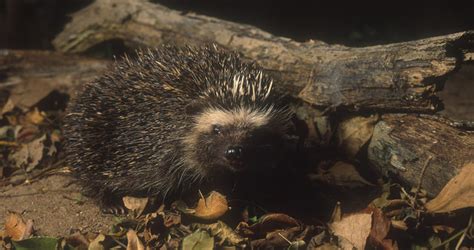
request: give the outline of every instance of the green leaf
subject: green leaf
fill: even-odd
[[[12,242],[15,249],[18,250],[56,250],[58,245],[59,239],[55,238],[47,237],[34,237],[36,238],[31,238],[19,241],[14,241]]]
[[[185,250],[192,249],[213,249],[214,247],[214,238],[209,235],[206,231],[201,230],[197,230],[183,239],[183,249],[187,249]]]

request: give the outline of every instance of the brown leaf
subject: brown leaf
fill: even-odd
[[[138,237],[136,232],[133,230],[129,230],[127,233],[127,250],[145,250],[145,248],[143,244]]]
[[[250,228],[254,233],[264,235],[268,233],[276,230],[285,229],[293,227],[298,227],[302,225],[299,221],[285,214],[281,213],[274,213],[270,214],[266,214],[259,219],[257,223],[253,224]]]
[[[15,106],[12,100],[9,98],[7,102],[4,105],[1,110],[0,114],[2,115],[13,110]]]
[[[35,106],[35,108],[27,113],[26,112],[25,118],[25,122],[28,123],[32,124],[37,125],[41,124],[43,122],[45,118],[45,116],[44,112],[40,112]]]
[[[341,220],[342,218],[342,212],[341,203],[339,202],[337,202],[331,216],[330,223],[336,222]]]
[[[231,245],[236,246],[241,246],[245,243],[245,239],[243,238],[222,221],[218,221],[218,222],[211,224],[203,224],[195,223],[191,225],[192,229],[194,230],[198,229],[202,229],[209,232],[212,237],[216,237],[217,241],[218,240],[217,244],[219,245],[223,245],[225,241],[226,242]]]
[[[404,221],[400,220],[391,220],[391,223],[392,227],[396,228],[397,229],[405,231],[408,230],[408,226],[407,225]]]
[[[30,125],[22,126],[20,125],[16,126],[15,133],[15,137],[17,142],[20,143],[28,143],[32,141],[39,136],[41,132],[39,128],[37,126],[29,124]]]
[[[369,239],[373,245],[377,247],[381,247],[385,244],[384,240],[386,237],[390,229],[391,223],[389,219],[385,217],[385,216],[380,209],[376,208],[377,207],[369,206],[366,211],[368,211],[372,212],[372,226],[371,231],[369,237]]]
[[[28,172],[35,168],[39,163],[43,157],[44,146],[44,142],[46,139],[46,135],[43,136],[30,142],[26,144],[21,145],[21,147],[14,153],[9,158],[15,162],[16,167],[20,168],[25,167],[27,172]]]
[[[443,231],[449,233],[447,234],[452,234],[454,232],[455,228],[445,225],[433,225],[432,227],[434,232],[438,234],[439,233]]]
[[[33,220],[28,220],[25,224],[25,222],[22,217],[18,213],[12,212],[8,212],[7,218],[5,220],[5,229],[6,235],[11,237],[13,240],[17,241],[22,240],[27,238],[32,234],[33,228]]]
[[[203,198],[199,199],[198,203],[195,209],[195,213],[193,215],[199,218],[210,220],[219,218],[227,212],[229,208],[228,203],[226,197],[216,191],[212,191],[205,199]]]
[[[368,117],[362,117],[360,116],[351,118],[340,123],[337,131],[337,135],[339,147],[343,149],[349,158],[353,158],[359,152],[360,148],[368,142],[372,136],[375,124],[379,119],[378,115],[372,115]]]
[[[170,212],[164,212],[163,217],[163,223],[165,227],[170,227],[172,226],[181,224],[181,214],[179,213],[168,211]]]
[[[99,234],[94,240],[90,242],[88,249],[89,250],[104,250],[107,248],[105,248],[103,243],[105,242],[106,238],[106,236],[102,234]]]
[[[146,198],[140,198],[128,196],[124,196],[122,199],[125,207],[130,210],[134,212],[136,216],[140,216],[142,214],[146,207],[149,199],[145,197]]]
[[[371,231],[372,223],[372,213],[359,213],[357,214],[352,214],[344,217],[339,221],[333,222],[330,227],[334,234],[340,238],[343,238],[342,242],[346,242],[342,245],[348,246],[347,242],[358,249],[364,249],[366,244],[367,239]]]
[[[262,248],[275,247],[289,247],[289,246],[294,244],[296,236],[302,231],[302,227],[293,227],[286,229],[282,230],[278,230],[271,232],[266,235],[266,241],[262,247]]]
[[[89,245],[89,241],[85,236],[85,235],[79,232],[76,232],[71,235],[67,236],[65,239],[68,245],[70,245],[76,248],[77,249],[87,249],[87,248]]]
[[[449,212],[455,210],[468,207],[474,207],[474,161],[464,166],[459,173],[448,182],[437,196],[432,200],[428,202],[425,206],[428,212],[439,213]]]
[[[21,84],[17,84],[11,91],[11,95],[10,97],[13,103],[18,107],[23,110],[27,110],[33,106],[46,96],[58,86],[51,86],[52,81],[48,78],[47,80],[36,77],[34,81],[26,81]]]

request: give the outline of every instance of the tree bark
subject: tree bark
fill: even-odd
[[[451,178],[458,174],[461,168],[469,162],[474,162],[474,133],[454,128],[441,121],[427,117],[422,118],[416,115],[391,114],[382,116],[381,120],[375,126],[373,134],[368,147],[368,158],[371,164],[385,176],[394,175],[410,186],[415,188],[419,185],[428,192],[430,196],[435,196]]]
[[[279,81],[279,88],[318,107],[342,107],[349,110],[366,109],[373,109],[385,111],[434,112],[442,107],[435,93],[443,84],[447,75],[456,70],[463,61],[473,60],[474,32],[463,32],[415,41],[361,48],[353,48],[337,45],[330,45],[320,41],[312,40],[302,43],[286,38],[274,36],[257,28],[192,13],[183,13],[143,0],[98,0],[86,8],[74,14],[71,21],[53,42],[57,49],[64,52],[82,52],[102,42],[113,39],[119,39],[136,46],[153,47],[164,43],[197,45],[211,42],[242,53],[245,58],[255,60]]]

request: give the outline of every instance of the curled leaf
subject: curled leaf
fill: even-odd
[[[27,222],[24,221],[20,214],[13,212],[8,212],[7,218],[5,220],[5,229],[6,235],[11,237],[13,241],[17,241],[22,240],[27,238],[32,234],[33,228],[33,222],[32,220],[28,220]]]
[[[129,230],[127,233],[127,250],[144,250],[145,248],[143,244],[138,237],[136,232],[133,230]]]
[[[432,200],[428,202],[425,206],[429,212],[440,213],[448,212],[463,208],[470,207],[474,207],[474,161],[473,163],[469,163],[463,167],[459,173],[448,182],[437,196]]]
[[[281,213],[270,213],[272,214],[267,214],[261,217],[258,221],[249,228],[251,230],[255,233],[264,235],[270,232],[277,230],[290,228],[294,227],[298,227],[302,226],[302,223],[295,219],[285,214]]]
[[[212,191],[205,199],[203,198],[199,199],[197,206],[196,205],[194,216],[199,218],[206,219],[210,220],[219,218],[227,212],[229,208],[228,203],[226,197],[216,191]]]
[[[146,207],[148,203],[149,198],[142,198],[127,196],[126,196],[122,198],[124,205],[126,208],[132,211],[138,216],[139,216],[142,214]]]
[[[357,214],[353,214],[344,217],[339,221],[334,222],[329,226],[336,236],[343,239],[341,242],[346,245],[350,243],[354,247],[357,249],[365,249],[366,242],[369,235],[371,231],[372,225],[372,213],[359,213]]]

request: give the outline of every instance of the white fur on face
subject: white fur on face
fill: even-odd
[[[197,116],[195,122],[197,131],[202,132],[209,131],[213,125],[219,125],[224,126],[234,124],[241,126],[259,127],[268,123],[269,121],[269,116],[271,109],[259,111],[246,108],[238,108],[234,110],[225,110],[210,108],[201,114]]]

